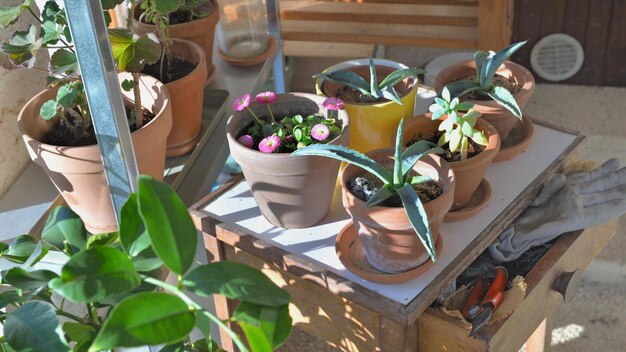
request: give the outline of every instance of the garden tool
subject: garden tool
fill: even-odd
[[[533,202],[515,221],[513,226],[501,234],[498,239],[488,248],[492,258],[498,262],[508,262],[516,259],[529,249],[546,243],[564,233],[597,226],[626,213],[626,167],[620,169],[619,161],[611,158],[600,167],[588,172],[577,173],[570,175],[557,174],[552,177]]]
[[[474,336],[483,326],[487,325],[493,313],[500,305],[504,297],[503,293],[507,280],[507,271],[501,266],[496,268],[496,275],[490,286],[489,281],[485,275],[478,279],[474,285],[462,313],[466,320],[472,324],[472,328],[469,334],[470,337]]]

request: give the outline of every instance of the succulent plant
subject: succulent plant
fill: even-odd
[[[365,206],[370,207],[374,206],[397,194],[401,201],[410,222],[434,263],[436,259],[436,250],[426,212],[421,200],[415,191],[414,186],[431,180],[427,175],[414,175],[411,171],[418,160],[431,153],[440,153],[444,151],[433,143],[426,141],[420,141],[405,149],[402,146],[403,119],[398,126],[395,148],[393,170],[389,170],[382,166],[366,155],[352,149],[340,146],[324,144],[311,145],[293,152],[291,156],[301,156],[305,155],[327,157],[350,163],[365,170],[382,181],[384,185],[378,189],[370,199],[366,202]]]
[[[450,83],[447,86],[453,96],[461,97],[472,92],[481,92],[487,95],[492,99],[510,111],[516,116],[521,119],[522,115],[521,111],[513,95],[505,88],[494,85],[493,81],[497,70],[505,61],[509,57],[525,44],[526,41],[512,44],[498,52],[491,51],[487,52],[483,51],[477,51],[474,55],[474,59],[476,66],[476,81],[458,81]]]
[[[473,110],[473,104],[469,102],[460,102],[458,97],[451,99],[451,95],[448,88],[444,87],[442,91],[442,98],[436,97],[435,102],[428,108],[432,113],[432,120],[437,120],[443,116],[448,115],[446,119],[442,121],[438,128],[443,133],[438,141],[438,146],[443,147],[447,142],[449,151],[453,154],[460,150],[461,160],[466,160],[469,147],[469,139],[480,145],[487,146],[488,140],[482,131],[475,129],[477,118],[481,116],[480,112]],[[468,111],[463,114],[462,111]]]
[[[326,80],[338,83],[352,88],[363,94],[371,97],[375,99],[385,98],[402,105],[400,98],[394,86],[408,77],[415,77],[426,72],[424,70],[415,67],[396,70],[388,75],[379,83],[377,78],[374,60],[370,56],[369,61],[370,78],[369,82],[353,71],[347,70],[339,70],[331,72],[315,74],[312,78]]]

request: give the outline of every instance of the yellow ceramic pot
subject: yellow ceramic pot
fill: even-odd
[[[390,147],[389,141],[396,132],[400,120],[404,117],[409,118],[414,115],[415,98],[418,86],[418,78],[408,78],[394,86],[398,92],[406,92],[401,97],[402,106],[390,100],[378,103],[355,103],[345,102],[345,109],[350,117],[350,147],[364,153],[372,150]],[[356,59],[337,64],[325,70],[324,73],[345,69],[353,70],[369,82],[369,59]],[[380,59],[374,59],[377,71],[378,82],[382,81],[388,74],[398,69],[407,68],[407,66],[390,60]],[[342,86],[319,78],[316,82],[316,94],[335,97],[334,92]]]

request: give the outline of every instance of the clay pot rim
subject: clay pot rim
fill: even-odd
[[[169,106],[171,103],[169,93],[164,83],[149,75],[141,74],[141,80],[147,79],[153,81],[152,86],[158,87],[160,93],[163,97],[163,103],[160,110],[156,113],[154,118],[148,123],[144,125],[139,129],[131,133],[131,136],[138,135],[147,128],[152,125],[157,123],[157,117],[161,116]],[[84,151],[86,152],[93,148],[98,148],[98,143],[84,146],[64,146],[54,145],[42,142],[28,134],[24,129],[22,123],[23,118],[22,111],[18,114],[17,124],[20,134],[26,137],[30,140],[35,141],[40,144],[42,148],[48,149],[61,148],[70,148],[76,151]],[[25,105],[29,104],[43,95],[54,89],[55,88],[46,88],[30,99]],[[124,72],[118,73],[118,77],[125,74]]]
[[[188,74],[174,81],[169,82],[164,85],[170,89],[178,89],[178,85],[182,84],[182,82],[186,80],[191,79],[191,77],[201,76],[204,81],[209,73],[203,74],[202,75],[202,71],[207,71],[206,64],[206,56],[203,49],[197,44],[191,41],[183,39],[176,38],[172,38],[173,43],[172,47],[176,44],[186,45],[192,48],[196,53],[199,57],[199,61],[195,62],[189,57],[182,57],[188,60],[195,64],[196,67]]]
[[[414,169],[426,158],[432,158],[436,163],[440,163],[441,167],[434,167],[437,172],[440,176],[440,180],[437,182],[439,186],[443,188],[441,179],[446,178],[449,180],[448,187],[443,190],[443,193],[436,198],[425,203],[423,203],[425,207],[436,202],[445,200],[445,196],[454,191],[456,180],[456,176],[453,171],[451,165],[439,156],[434,154],[429,154],[415,164]],[[389,207],[377,205],[367,208],[365,206],[366,202],[355,196],[347,187],[347,172],[359,167],[349,163],[340,173],[339,177],[342,193],[346,194],[351,200],[355,204],[365,209],[369,209],[370,212],[379,211],[390,211],[405,214],[405,210],[404,207]],[[394,147],[374,150],[364,154],[371,157],[371,154],[385,153],[388,158],[393,158],[394,152]]]
[[[535,80],[533,75],[523,66],[509,60],[507,60],[499,67],[496,73],[506,70],[512,71],[512,75],[518,78],[518,82],[523,82],[521,90],[513,95],[516,101],[523,99],[523,97],[530,97],[535,89]],[[435,90],[439,91],[447,84],[456,79],[460,78],[465,74],[457,76],[450,81],[443,83],[443,76],[448,73],[455,70],[470,70],[475,73],[476,67],[474,60],[468,60],[447,67],[438,74],[435,80]],[[486,106],[496,108],[500,107],[500,104],[492,100],[483,100],[461,99],[472,103],[475,105]]]
[[[348,69],[354,67],[365,66],[369,67],[369,59],[355,59],[341,62],[327,68],[321,73],[326,73],[344,69]],[[396,69],[404,69],[409,67],[401,63],[391,60],[374,58],[375,67],[376,66],[388,67]],[[365,103],[345,102],[346,104],[358,106],[377,106],[383,108],[392,104],[398,104],[393,101],[382,101],[384,102]],[[316,79],[315,82],[316,91],[323,96],[328,97],[324,89],[324,79]],[[406,93],[400,96],[400,100],[409,95],[410,95],[412,91],[417,90],[419,85],[419,81],[417,77],[413,77],[412,87]]]
[[[480,117],[477,120],[477,125],[485,132],[487,132],[488,140],[488,144],[482,152],[468,159],[459,161],[448,162],[451,166],[451,167],[460,171],[473,168],[481,164],[488,163],[496,156],[500,149],[501,145],[501,139],[495,127]],[[405,132],[410,128],[412,124],[411,122],[420,119],[428,119],[429,121],[438,122],[431,119],[432,112],[414,116],[405,126]]]
[[[226,125],[226,136],[230,147],[235,147],[240,151],[246,153],[252,153],[257,158],[265,159],[288,158],[306,158],[310,156],[300,156],[292,157],[290,153],[265,153],[254,149],[248,148],[240,144],[235,138],[233,134],[230,130],[232,125],[236,119],[240,118],[239,112],[236,112],[228,118]],[[334,144],[347,133],[349,133],[349,116],[345,110],[339,110],[337,118],[343,121],[341,133],[325,144]],[[279,96],[284,95],[294,95],[310,99],[311,100],[321,107],[323,97],[310,93],[291,92],[287,93],[276,94]]]
[[[189,22],[187,22],[170,25],[170,31],[181,30],[186,26],[195,26],[204,27],[204,25],[213,23],[213,21],[216,25],[219,20],[219,16],[220,8],[217,0],[209,0],[213,5],[213,10],[207,16],[200,18],[195,19]],[[148,28],[154,28],[156,24],[151,24],[142,22],[137,19],[142,10],[138,7],[135,7],[135,12],[133,15],[133,21],[136,25],[141,26]],[[203,6],[203,4],[199,6]]]

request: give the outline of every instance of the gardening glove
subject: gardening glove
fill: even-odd
[[[600,167],[588,172],[576,173],[568,176],[557,174],[550,178],[548,182],[536,198],[514,223],[512,228],[505,231],[489,248],[490,253],[495,261],[504,262],[515,260],[527,250],[550,241],[561,234],[600,225],[610,220],[626,213],[626,167],[620,169],[618,159],[610,159]]]

